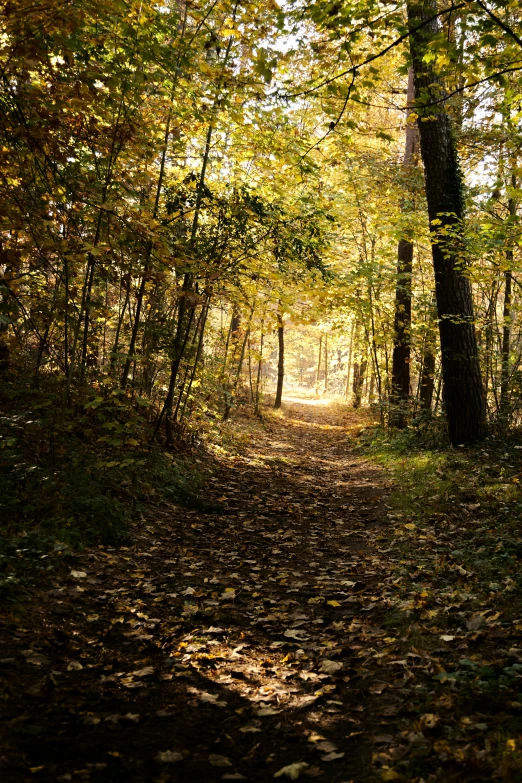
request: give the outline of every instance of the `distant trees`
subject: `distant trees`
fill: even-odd
[[[44,8],[12,2],[2,10],[0,130],[0,371],[25,383],[56,382],[65,408],[109,394],[126,405],[146,404],[155,432],[171,446],[206,418],[227,419],[242,400],[258,411],[264,382],[269,375],[280,405],[284,380],[314,387],[320,339],[318,383],[360,405],[372,402],[392,426],[409,425],[421,411],[447,414],[451,443],[470,443],[483,437],[486,417],[505,430],[522,412],[520,301],[519,155],[520,145],[519,9],[513,0],[494,10],[480,3],[439,8],[433,0],[409,0],[407,21],[401,7],[377,2],[295,3],[282,10],[275,4],[209,0],[200,4],[88,2],[69,7],[51,0]],[[417,122],[425,179],[412,151]],[[409,67],[415,74],[415,99],[406,93]]]

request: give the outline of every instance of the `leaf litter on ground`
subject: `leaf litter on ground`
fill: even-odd
[[[136,523],[133,543],[119,547],[94,547],[75,555],[74,569],[54,579],[50,590],[35,593],[17,614],[14,609],[3,622],[3,713],[10,735],[1,763],[12,783],[32,778],[37,767],[39,780],[74,779],[77,770],[92,781],[138,780],[156,777],[158,762],[166,764],[161,780],[311,778],[330,780],[464,781],[492,777],[514,779],[521,768],[519,729],[522,713],[518,684],[522,671],[522,621],[510,612],[516,592],[509,581],[483,585],[458,550],[468,531],[441,515],[428,527],[388,507],[389,479],[356,444],[362,421],[345,411],[293,404],[282,418],[273,418],[242,454],[222,454],[207,492],[224,506],[213,514],[158,504]],[[167,733],[179,749],[165,750]]]

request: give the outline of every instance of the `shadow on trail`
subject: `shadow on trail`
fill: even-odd
[[[386,490],[376,484],[377,474],[350,452],[350,428],[361,426],[319,406],[290,404],[283,420],[257,438],[241,457],[224,461],[209,490],[209,499],[225,507],[224,513],[210,514],[176,508],[159,510],[149,525],[137,527],[136,545],[117,549],[95,547],[78,558],[77,570],[85,576],[59,579],[51,595],[41,596],[40,627],[34,637],[12,633],[13,682],[7,682],[4,712],[7,740],[2,762],[9,781],[168,781],[271,780],[282,767],[301,763],[300,776],[336,783],[373,780],[367,734],[378,729],[382,699],[374,700],[379,691],[379,672],[364,667],[385,635],[386,604],[372,596],[373,586],[383,575],[373,561],[373,529],[383,524],[385,513],[380,499]],[[30,650],[23,661],[18,650],[23,643]]]

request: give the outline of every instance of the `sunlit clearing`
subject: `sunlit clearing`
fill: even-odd
[[[290,397],[285,395],[284,402],[289,403],[293,403],[311,406],[328,406],[335,401],[334,398],[328,397],[313,398],[303,397]]]

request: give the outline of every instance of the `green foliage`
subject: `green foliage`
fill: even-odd
[[[509,439],[488,437],[483,447],[470,450],[448,448],[444,428],[435,424],[423,430],[408,429],[395,435],[377,428],[364,435],[361,448],[367,451],[390,471],[396,486],[389,499],[393,514],[411,519],[428,529],[434,524],[451,527],[455,522],[460,525],[459,544],[455,543],[449,558],[475,573],[485,588],[500,590],[505,581],[515,579],[517,594],[522,584],[516,572],[516,565],[522,553],[522,540],[519,535],[522,525],[522,491],[520,485],[520,473],[522,466],[520,432],[514,433]]]
[[[52,387],[33,391],[28,399],[27,391],[12,382],[4,391],[3,404],[10,412],[2,418],[0,435],[1,451],[0,495],[1,537],[6,544],[21,537],[39,536],[47,541],[58,541],[75,548],[94,543],[112,545],[123,542],[128,534],[128,526],[150,503],[173,502],[191,505],[197,504],[200,473],[188,459],[176,458],[155,446],[149,447],[151,432],[147,409],[105,389],[98,396],[76,401],[75,407],[63,408],[61,399]]]

